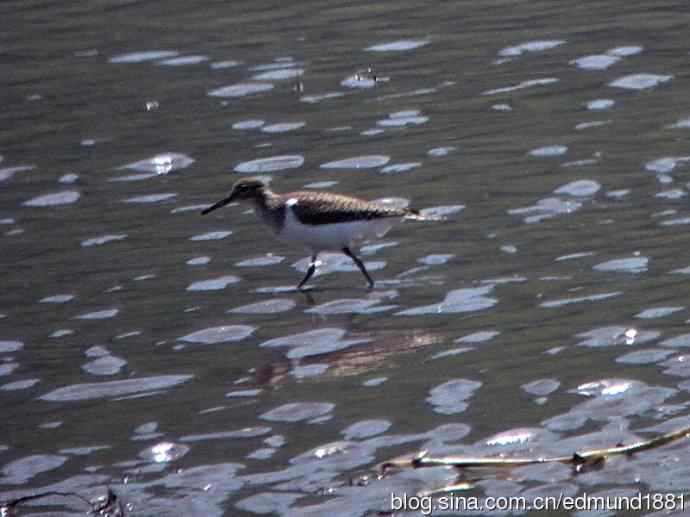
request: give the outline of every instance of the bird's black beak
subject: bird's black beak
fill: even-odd
[[[230,195],[230,196],[221,200],[217,202],[211,206],[205,209],[200,213],[203,215],[205,215],[209,213],[230,203],[233,199],[233,195]]]

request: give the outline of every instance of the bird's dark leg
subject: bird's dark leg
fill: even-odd
[[[308,268],[305,276],[299,284],[298,283],[297,289],[300,290],[312,276],[316,269],[317,254],[312,254],[311,261]]]
[[[343,247],[342,252],[353,260],[359,269],[366,278],[368,282],[370,288],[374,288],[374,282],[370,276],[361,260],[352,253],[348,247]]]

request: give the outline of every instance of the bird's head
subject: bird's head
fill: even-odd
[[[216,209],[224,206],[234,201],[249,201],[257,199],[264,195],[265,183],[257,178],[252,177],[248,178],[243,178],[235,183],[230,193],[226,198],[222,199],[211,206],[202,211],[202,214],[206,214]]]

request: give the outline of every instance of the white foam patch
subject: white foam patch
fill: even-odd
[[[417,315],[434,314],[439,315],[456,313],[473,312],[493,307],[499,300],[486,296],[494,289],[495,285],[488,285],[477,288],[468,288],[452,290],[448,292],[444,300],[440,303],[408,309],[395,314],[397,315],[412,316]]]
[[[576,334],[577,338],[584,338],[576,344],[582,346],[593,348],[597,348],[621,345],[641,345],[657,339],[661,334],[657,331],[637,331],[636,329],[623,326],[607,326],[593,329],[589,331]]]
[[[609,83],[610,86],[626,89],[636,90],[649,89],[671,80],[674,76],[670,75],[666,75],[642,73],[624,76]]]
[[[127,236],[127,234],[109,234],[105,235],[91,238],[85,240],[81,242],[81,247],[88,247],[105,244],[109,242],[124,240]]]
[[[375,299],[341,299],[324,303],[306,310],[305,312],[324,315],[341,314],[367,314],[383,312],[398,306],[378,306],[381,300]],[[344,340],[339,342],[337,346],[333,346],[321,347],[320,352],[330,352],[346,348],[356,343],[354,339],[349,341]],[[304,350],[309,355],[313,355],[313,350]],[[301,355],[300,349],[293,349],[300,355]],[[289,353],[287,357],[293,357]]]
[[[576,197],[584,197],[591,196],[598,192],[601,188],[601,186],[598,182],[591,180],[577,180],[560,187],[554,191],[555,194],[562,195],[568,195]]]
[[[427,217],[445,217],[456,214],[460,212],[465,209],[465,205],[443,205],[441,206],[431,207],[420,210],[420,215]]]
[[[446,146],[444,147],[439,147],[430,149],[427,153],[430,156],[435,157],[439,157],[446,156],[458,148],[451,146]]]
[[[495,331],[479,331],[462,337],[455,340],[454,342],[457,343],[473,344],[486,342],[491,340],[496,336],[500,335],[500,331]]]
[[[570,61],[570,64],[576,65],[579,68],[587,70],[604,70],[617,62],[621,59],[620,57],[603,54],[604,55],[592,55],[586,56]]]
[[[400,40],[379,44],[368,47],[364,50],[372,52],[400,52],[413,50],[428,45],[431,41],[427,39],[423,39],[421,40]]]
[[[261,131],[267,133],[282,133],[296,130],[304,127],[307,123],[299,121],[299,122],[278,123],[266,125],[261,128]]]
[[[6,362],[2,364],[0,364],[0,377],[4,376],[9,375],[20,366],[19,365],[18,363],[10,362]],[[3,449],[1,445],[0,448],[0,452],[3,452]]]
[[[304,162],[304,157],[300,155],[283,155],[266,158],[258,159],[240,163],[233,169],[237,172],[254,174],[280,171],[298,168],[302,166]]]
[[[70,329],[59,329],[49,334],[50,339],[51,338],[60,338],[69,335],[74,334],[74,331]]]
[[[58,182],[62,184],[70,184],[74,183],[79,180],[79,175],[72,173],[68,173],[63,175],[59,178]]]
[[[24,202],[23,205],[33,207],[49,207],[70,204],[75,203],[80,197],[80,193],[76,191],[62,191],[32,198]]]
[[[178,51],[171,51],[163,50],[161,51],[145,51],[122,54],[114,56],[109,59],[110,63],[139,63],[173,57],[178,55]]]
[[[544,86],[552,84],[559,82],[559,79],[555,78],[542,78],[544,79],[527,80],[511,86],[497,88],[485,91],[480,94],[485,96],[511,92],[528,88],[535,86]]]
[[[0,169],[0,181],[5,181],[10,179],[18,172],[28,171],[36,168],[33,166],[17,166],[13,167],[4,168]]]
[[[255,331],[254,327],[246,325],[227,325],[225,326],[220,326],[203,329],[181,337],[177,339],[183,342],[197,344],[216,344],[239,341],[248,337]]]
[[[386,420],[380,419],[373,419],[369,420],[363,420],[350,425],[341,432],[345,437],[346,440],[369,438],[386,432],[392,425],[392,423]]]
[[[677,157],[664,157],[653,160],[645,164],[645,170],[659,174],[667,174],[673,171],[680,163],[684,163],[690,161],[690,156],[681,156]]]
[[[344,329],[328,327],[296,334],[271,339],[260,344],[260,347],[267,347],[271,348],[278,347],[298,347],[309,344],[321,346],[327,346],[328,344],[342,340],[346,333]]]
[[[261,267],[274,265],[282,263],[284,261],[285,257],[277,255],[267,254],[267,255],[259,257],[244,260],[234,264],[239,267]]]
[[[4,340],[0,340],[0,353],[9,353],[18,351],[24,347],[24,343],[20,341]]]
[[[600,121],[592,121],[579,123],[573,128],[578,131],[592,128],[599,127],[610,124],[612,122],[609,120],[602,120]]]
[[[644,349],[628,353],[615,359],[616,363],[629,364],[651,364],[659,362],[667,358],[668,356],[673,354],[673,351],[669,350],[657,349],[651,348],[653,349]]]
[[[233,123],[232,128],[238,130],[250,130],[257,129],[261,127],[265,124],[265,121],[260,119],[247,119],[249,120],[244,120]]]
[[[270,83],[240,83],[215,89],[208,92],[208,95],[214,97],[229,98],[242,97],[268,91],[273,89],[274,85]]]
[[[453,379],[435,387],[430,392],[426,400],[432,405],[435,412],[448,415],[460,413],[464,411],[468,405],[467,401],[482,384],[481,382],[464,379]]]
[[[569,147],[562,145],[553,145],[551,146],[547,146],[531,150],[529,153],[531,156],[538,157],[545,157],[558,156],[562,155],[566,153]]]
[[[137,378],[122,380],[97,383],[77,384],[57,389],[40,397],[41,400],[59,402],[88,400],[102,398],[110,398],[148,392],[152,392],[179,385],[192,379],[194,375],[164,375],[162,376]]]
[[[132,174],[114,177],[107,180],[110,182],[128,182],[141,181],[152,178],[153,178],[159,175],[156,173],[143,173],[139,174]]]
[[[673,129],[689,129],[690,127],[690,118],[685,118],[684,119],[680,119],[672,125],[668,126]]]
[[[160,193],[158,194],[154,194],[139,196],[130,197],[123,200],[124,203],[133,204],[143,204],[156,203],[170,200],[176,197],[178,195],[175,193]]]
[[[201,257],[197,257],[187,260],[186,263],[187,265],[194,266],[206,265],[207,264],[211,261],[211,258],[207,256],[199,256]]]
[[[647,257],[640,256],[638,257],[634,257],[612,260],[595,265],[593,269],[597,271],[611,272],[638,273],[642,273],[646,272],[649,261]]]
[[[186,289],[188,291],[206,291],[221,290],[232,284],[238,283],[240,279],[233,275],[225,275],[218,278],[195,282],[189,285]]]
[[[516,45],[503,48],[498,53],[499,56],[504,57],[510,57],[519,56],[523,54],[530,53],[539,52],[555,48],[565,43],[565,40],[537,40],[533,41],[527,42]]]
[[[345,78],[341,83],[341,85],[349,88],[356,89],[363,89],[375,87],[377,83],[375,79],[367,77],[357,75],[353,75]]]
[[[190,240],[195,241],[222,240],[232,234],[232,231],[212,231],[214,232],[209,232],[191,237]]]
[[[254,80],[263,81],[269,81],[282,80],[293,79],[301,76],[304,74],[304,70],[301,68],[288,68],[286,69],[272,70],[258,74],[253,77]]]
[[[690,217],[679,217],[681,218],[676,218],[667,220],[660,223],[658,223],[662,226],[668,226],[683,225],[690,224]]]
[[[118,357],[108,354],[101,357],[99,357],[82,365],[81,368],[88,373],[95,375],[113,375],[120,372],[127,363],[126,361]]]
[[[567,168],[580,167],[584,167],[594,165],[600,162],[596,159],[584,159],[580,160],[575,160],[561,163],[561,167]]]
[[[360,156],[341,160],[333,161],[325,163],[320,166],[323,169],[366,169],[380,167],[385,165],[390,161],[390,157],[382,155],[367,155],[365,156]]]
[[[456,255],[452,254],[432,254],[421,258],[417,259],[417,262],[427,265],[433,266],[434,265],[440,265],[445,264]]]
[[[521,388],[528,393],[532,395],[541,396],[545,396],[550,394],[560,387],[560,382],[555,379],[546,378],[537,380],[521,385]]]
[[[68,294],[57,294],[59,295],[54,295],[43,298],[39,300],[39,303],[65,303],[70,301],[74,299],[74,295]]]
[[[289,311],[296,306],[296,302],[290,299],[272,299],[265,301],[259,302],[238,307],[227,311],[228,313],[247,314],[275,314]]]
[[[409,162],[407,163],[393,164],[383,167],[380,172],[384,174],[395,174],[400,173],[407,172],[421,166],[421,162]]]
[[[119,309],[105,309],[107,310],[96,311],[82,314],[77,316],[76,319],[87,320],[96,320],[109,319],[115,317],[119,313]]]
[[[638,313],[633,317],[640,319],[653,319],[665,317],[685,309],[685,307],[679,306],[675,307],[661,307],[646,309]]]
[[[326,92],[319,94],[305,95],[300,98],[300,101],[305,103],[312,104],[318,103],[324,100],[342,97],[346,94],[343,92]]]
[[[524,215],[524,222],[529,224],[533,223],[537,223],[543,220],[564,214],[569,214],[573,213],[583,206],[581,202],[573,200],[566,200],[556,197],[537,200],[536,204],[532,206],[507,210],[510,215]]]
[[[426,123],[429,119],[429,117],[421,115],[420,111],[414,110],[407,110],[390,114],[388,118],[377,121],[377,125],[384,127],[403,127],[409,125],[418,125]]]
[[[166,59],[162,60],[158,62],[159,65],[168,66],[178,66],[193,65],[202,63],[208,61],[209,57],[202,55],[189,55],[187,56],[183,56]]]
[[[592,256],[594,255],[594,253],[590,251],[586,252],[581,252],[569,254],[557,257],[554,261],[556,262],[577,259]]]
[[[680,189],[673,189],[671,190],[665,191],[655,194],[655,198],[675,200],[680,199],[689,195],[684,191]]]
[[[624,293],[619,291],[617,292],[613,292],[596,294],[585,296],[546,301],[540,304],[541,307],[546,308],[556,308],[568,305],[586,302],[591,302],[600,301],[619,296]]]
[[[195,160],[184,154],[172,152],[165,152],[146,159],[135,162],[120,167],[117,169],[131,169],[139,172],[150,173],[157,175],[164,174],[189,167]]]
[[[68,457],[60,455],[33,454],[9,462],[4,465],[2,470],[3,478],[2,477],[3,484],[10,485],[21,485],[26,483],[31,479],[39,474],[59,468],[67,461]],[[6,507],[3,504],[3,514]]]
[[[643,51],[643,47],[639,46],[623,46],[619,47],[613,48],[606,52],[606,54],[621,57],[625,57],[639,54]]]
[[[280,406],[261,415],[258,417],[264,420],[279,422],[297,422],[312,419],[326,415],[332,412],[336,405],[329,403],[307,402],[298,402],[296,403],[290,403]]]
[[[243,63],[235,60],[224,60],[222,61],[214,62],[210,64],[210,68],[215,70],[220,69],[232,68],[239,66]]]
[[[594,111],[606,110],[612,107],[615,103],[615,101],[611,99],[597,99],[586,102],[586,109]]]
[[[150,447],[139,453],[140,457],[150,462],[157,464],[165,464],[176,460],[182,457],[188,453],[190,449],[188,446],[171,442],[161,442]]]
[[[291,68],[298,65],[293,59],[282,60],[276,59],[274,62],[256,65],[251,67],[250,70],[254,71],[277,70]]]

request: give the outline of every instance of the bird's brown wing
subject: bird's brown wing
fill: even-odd
[[[284,194],[288,208],[293,210],[297,218],[301,223],[310,225],[331,224],[335,223],[368,220],[387,217],[403,217],[414,213],[414,211],[402,208],[390,207],[372,202],[348,196],[319,192],[300,191]]]

